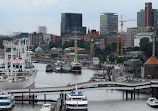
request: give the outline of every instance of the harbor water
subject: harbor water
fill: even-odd
[[[132,99],[125,100],[123,99],[123,95],[121,91],[111,90],[95,90],[95,89],[91,91],[83,91],[84,94],[86,94],[89,103],[88,104],[88,111],[157,111],[158,109],[149,107],[146,103],[147,98],[151,96],[150,95],[140,94],[139,97],[137,95],[135,100],[130,100]],[[46,64],[44,64],[36,63],[35,65],[38,71],[36,79],[35,87],[51,87],[64,86],[70,84],[78,83],[81,82],[85,82],[89,81],[90,77],[95,73],[95,71],[88,69],[82,69],[82,74],[77,74],[77,75],[69,73],[54,73],[56,72],[51,73],[47,73],[45,72],[46,66]],[[17,103],[11,111],[39,111],[42,106],[42,103],[34,104],[36,105],[28,104],[23,104]],[[59,94],[50,94],[51,98],[56,99],[59,97]]]

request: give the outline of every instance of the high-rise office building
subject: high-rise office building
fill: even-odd
[[[78,13],[62,13],[61,16],[61,36],[65,36],[69,37],[73,35],[72,32],[73,30],[74,32],[75,28],[76,26],[76,30],[80,32],[78,35],[82,36],[86,34],[86,27],[82,27],[82,14]]]
[[[150,27],[158,25],[158,9],[152,9],[152,3],[150,2],[146,3],[145,4],[145,9],[144,9],[139,12],[137,12],[137,26],[140,27]]]
[[[152,14],[153,16],[152,11],[152,3],[150,2],[146,3],[145,4],[145,27],[152,26],[153,24],[153,17]]]
[[[137,26],[140,27],[145,27],[145,10],[140,10],[140,12],[137,12]]]
[[[118,15],[117,15],[114,13],[102,13],[100,16],[100,35],[101,37],[105,37],[107,34],[116,33],[118,30]]]

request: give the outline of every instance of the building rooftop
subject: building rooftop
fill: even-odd
[[[117,13],[112,13],[108,12],[110,13],[101,13],[104,15],[115,15]]]
[[[156,57],[155,56],[151,56],[145,63],[145,65],[152,64],[158,64],[158,61]]]
[[[152,36],[154,34],[151,32],[146,32],[144,33],[139,33],[135,35],[137,36]]]
[[[35,52],[43,52],[43,49],[42,48],[38,46],[35,50]]]

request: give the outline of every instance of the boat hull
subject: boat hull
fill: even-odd
[[[75,74],[81,74],[81,70],[72,70],[71,72]]]
[[[155,98],[148,98],[147,103],[150,107],[152,107],[157,108],[158,106],[158,100]]]
[[[157,108],[158,108],[158,104],[156,105],[149,104],[147,103],[150,107]]]
[[[0,82],[0,89],[6,90],[9,89],[14,89],[27,88],[34,88],[35,86],[35,79],[36,75],[31,75],[33,76],[30,76],[27,80],[18,82]]]

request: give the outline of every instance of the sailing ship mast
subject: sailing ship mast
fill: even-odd
[[[75,44],[75,55],[74,62],[77,63],[78,62],[77,51],[77,35],[76,26],[75,29],[75,42],[74,40]]]
[[[77,33],[79,33],[79,31],[77,31],[77,29],[75,25],[75,30],[71,32],[74,33],[74,36],[71,37],[74,37],[74,43],[75,51],[74,62],[77,63],[78,63],[78,58],[77,53],[78,53],[77,49],[78,49],[77,45],[77,41],[79,38],[78,37],[80,36],[77,36]]]

